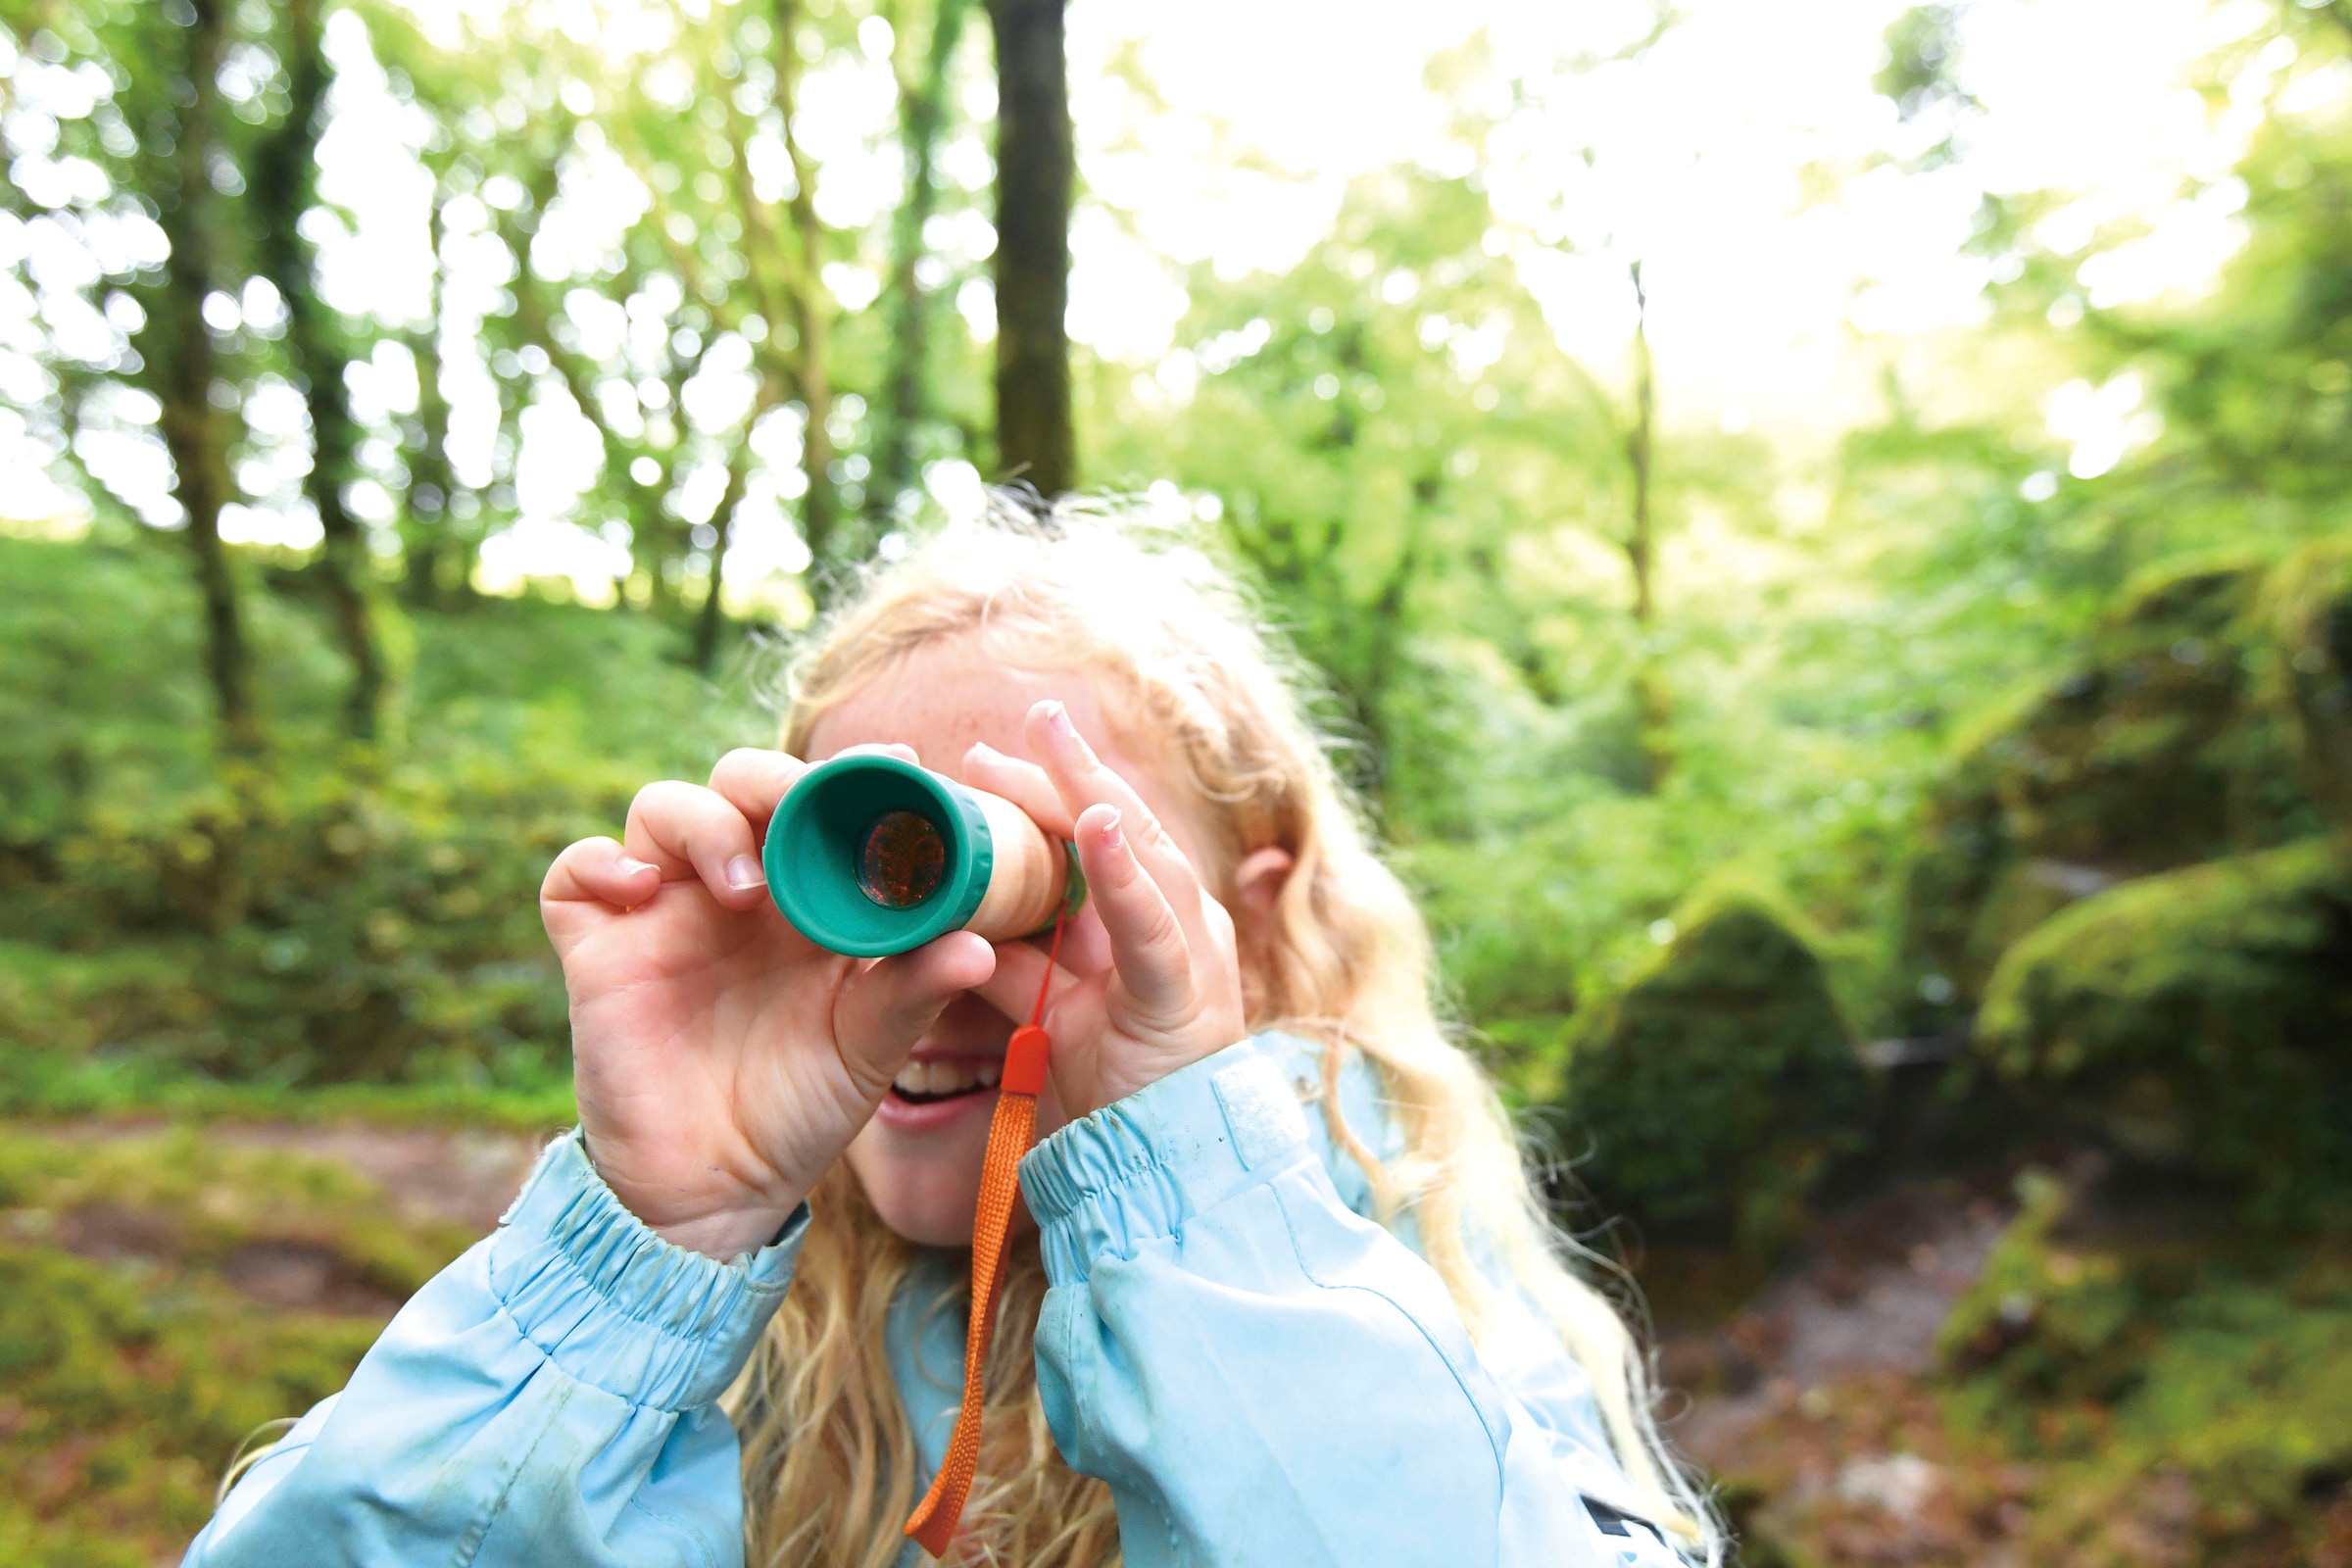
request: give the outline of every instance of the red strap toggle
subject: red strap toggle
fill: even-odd
[[[1001,1084],[1005,1092],[1034,1096],[1042,1091],[1046,1079],[1050,1043],[1047,1031],[1033,1024],[1017,1027],[1008,1041]]]

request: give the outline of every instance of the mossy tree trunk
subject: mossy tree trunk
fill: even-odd
[[[962,35],[967,0],[937,0],[921,74],[901,82],[900,124],[907,193],[894,218],[890,288],[892,316],[890,354],[866,509],[870,530],[878,535],[893,519],[899,499],[915,481],[914,435],[927,408],[930,302],[916,275],[925,250],[924,228],[937,208],[936,151],[946,123],[953,66]]]
[[[1064,0],[989,0],[998,63],[997,246],[993,259],[997,309],[996,402],[999,474],[1026,482],[1049,499],[1070,489],[1076,478],[1066,325],[1069,222],[1075,171],[1064,47]]]
[[[344,710],[345,729],[354,739],[373,741],[381,730],[388,676],[381,623],[384,611],[375,588],[366,529],[343,501],[344,488],[355,475],[358,429],[351,415],[344,373],[349,357],[333,313],[318,296],[312,260],[297,228],[315,194],[318,122],[330,77],[322,48],[320,0],[284,0],[281,11],[288,106],[281,128],[263,143],[254,161],[252,188],[263,271],[277,286],[287,313],[287,347],[304,391],[313,436],[313,463],[303,484],[322,526],[322,548],[316,565],[352,676]]]
[[[456,512],[457,480],[448,455],[451,410],[441,382],[442,366],[438,328],[443,283],[440,244],[444,226],[441,201],[436,193],[430,222],[434,259],[426,324],[408,338],[418,379],[418,448],[412,462],[404,541],[406,546],[405,595],[418,607],[443,608],[469,600],[478,534],[461,527],[468,521]]]
[[[183,23],[179,100],[159,193],[160,220],[171,249],[161,279],[138,290],[146,320],[137,341],[146,385],[162,404],[161,430],[175,470],[175,494],[187,516],[184,531],[204,608],[207,677],[212,687],[224,755],[252,759],[264,751],[267,734],[254,700],[252,652],[246,634],[238,574],[220,533],[220,514],[229,495],[227,413],[212,402],[219,365],[200,306],[215,286],[211,267],[220,225],[209,166],[217,146],[218,75],[228,38],[229,21],[223,0],[192,0]]]
[[[411,602],[420,607],[443,608],[467,601],[472,595],[473,538],[460,532],[462,521],[454,508],[457,485],[447,450],[452,413],[441,385],[441,361],[435,332],[429,327],[411,341],[419,386],[418,419],[423,441],[411,466],[406,592]]]

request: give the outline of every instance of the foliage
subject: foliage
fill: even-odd
[[[1998,1071],[2042,1101],[2092,1120],[2117,1146],[2137,1158],[2180,1164],[2242,1189],[2264,1215],[2286,1218],[2352,1186],[2352,868],[2342,841],[2322,837],[2278,850],[2231,858],[2124,885],[2069,908],[2027,935],[2005,956],[1989,981],[1976,1045]]]
[[[2268,670],[2269,698],[2275,706],[2293,715],[2298,729],[2303,779],[2312,796],[2327,808],[2339,828],[2352,829],[2352,535],[2309,546],[2284,561],[2270,577],[2260,609],[2276,643]]]
[[[10,689],[27,718],[0,769],[0,882],[8,894],[0,940],[22,945],[0,993],[0,1030],[21,1047],[155,1058],[221,1076],[294,1082],[447,1080],[528,1089],[563,1071],[564,1007],[560,979],[537,926],[535,891],[548,861],[571,838],[615,830],[637,786],[665,772],[700,776],[729,738],[758,739],[765,723],[661,657],[666,633],[653,623],[542,604],[490,602],[454,615],[419,615],[418,714],[396,760],[333,742],[332,685],[291,685],[275,695],[291,751],[266,782],[231,792],[189,750],[184,711],[200,703],[188,663],[170,639],[125,643],[83,597],[169,598],[166,566],[135,550],[98,554],[88,570],[83,548],[0,541],[0,637],[27,678]],[[278,624],[295,662],[316,649],[299,620]]]
[[[1871,1087],[1813,952],[1769,898],[1737,889],[1703,894],[1679,912],[1674,936],[1651,969],[1579,1022],[1569,1048],[1563,1103],[1569,1126],[1594,1151],[1585,1177],[1603,1200],[1662,1227],[1727,1230],[1744,1250],[1768,1255],[1791,1238],[1802,1222],[1805,1198],[1835,1159],[1860,1147]]]

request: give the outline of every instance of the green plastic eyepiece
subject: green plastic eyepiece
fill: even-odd
[[[984,813],[969,792],[950,779],[889,755],[857,753],[819,763],[793,784],[770,822],[761,859],[775,906],[804,937],[829,951],[853,956],[880,956],[908,951],[968,923],[988,890],[996,853]]]

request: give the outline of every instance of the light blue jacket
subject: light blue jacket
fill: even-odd
[[[1314,1048],[1271,1034],[1231,1047],[1045,1139],[1020,1168],[1051,1284],[1035,1336],[1040,1395],[1056,1444],[1073,1468],[1109,1483],[1126,1565],[1607,1565],[1675,1568],[1613,1459],[1587,1378],[1547,1326],[1517,1298],[1475,1349],[1439,1276],[1399,1238],[1371,1221],[1369,1184],[1299,1102],[1320,1080]],[[668,1246],[628,1213],[595,1174],[574,1135],[551,1146],[498,1231],[456,1261],[404,1307],[339,1395],[321,1403],[239,1482],[187,1555],[183,1568],[312,1568],[391,1565],[739,1568],[744,1555],[737,1435],[714,1402],[737,1375],[788,1287],[807,1210],[766,1250],[725,1264]],[[912,1272],[888,1321],[891,1358],[927,1471],[940,1462],[960,1392],[961,1313],[922,1310],[953,1289],[962,1254],[938,1253]],[[1343,1080],[1343,1108],[1380,1153],[1399,1148],[1367,1070]]]

